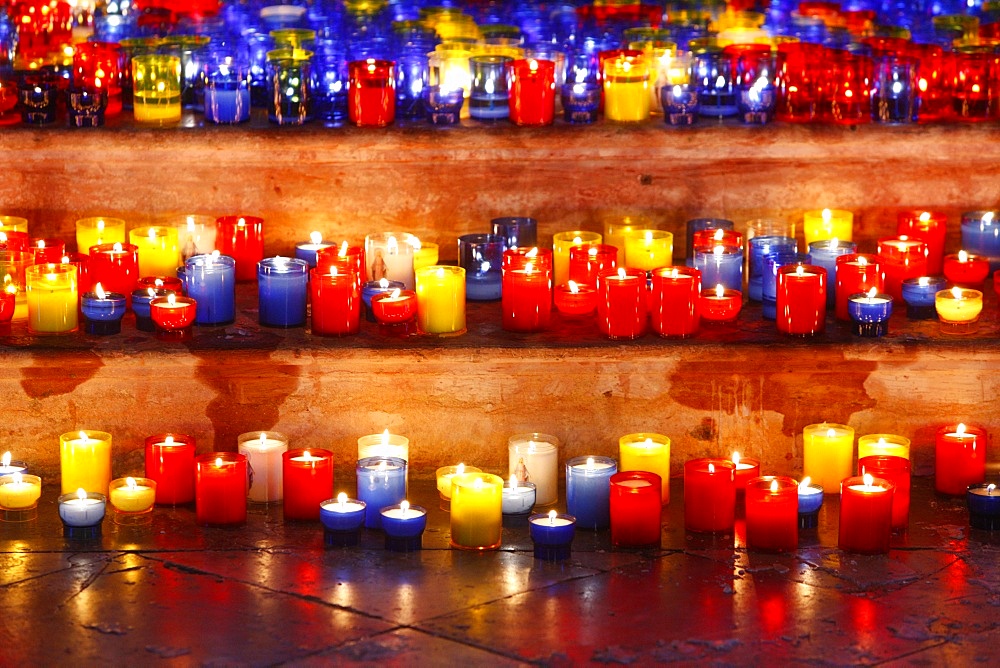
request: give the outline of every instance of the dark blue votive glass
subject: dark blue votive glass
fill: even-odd
[[[494,301],[500,299],[502,281],[501,270],[505,241],[502,236],[494,234],[469,234],[458,237],[458,265],[465,269],[466,283],[466,298],[471,301]]]
[[[661,103],[663,108],[664,119],[667,124],[673,126],[690,126],[696,122],[699,112],[699,99],[697,90],[691,84],[680,84],[672,85],[666,84],[660,90]]]
[[[85,330],[87,334],[100,335],[110,335],[119,334],[121,330],[121,321],[126,311],[126,296],[114,292],[100,293],[94,292],[86,292],[81,299],[81,308],[85,321]]]
[[[561,100],[563,108],[564,118],[567,122],[579,124],[591,123],[598,119],[602,89],[600,84],[596,82],[579,82],[577,83],[565,83],[561,88]]]
[[[893,298],[886,294],[878,294],[871,296],[865,293],[855,293],[848,298],[848,312],[854,324],[854,333],[859,336],[870,338],[876,338],[885,335],[888,330],[888,322],[892,312]]]
[[[436,125],[448,125],[455,124],[459,121],[462,107],[464,103],[464,93],[462,89],[452,90],[442,90],[440,86],[427,86],[423,92],[423,102],[426,115],[429,122]]]
[[[86,127],[99,127],[104,125],[105,119],[105,112],[108,102],[108,96],[106,90],[86,89],[70,89],[67,93],[67,109],[69,126],[81,128]]]
[[[537,220],[530,217],[500,217],[491,220],[491,233],[502,236],[505,242],[505,249],[537,246]]]
[[[991,531],[1000,530],[1000,492],[998,492],[996,484],[981,483],[968,486],[966,498],[970,516],[970,524],[971,528]]]
[[[165,297],[173,292],[160,288],[142,288],[132,291],[132,309],[135,316],[136,328],[141,331],[150,332],[155,332],[157,328],[151,317],[150,310],[150,302],[154,299],[160,297]]]
[[[574,516],[566,514],[558,514],[553,511],[547,514],[540,513],[532,515],[528,521],[530,535],[534,545],[534,558],[548,561],[558,561],[568,559],[571,554],[571,545],[575,534],[576,520]]]
[[[262,259],[257,266],[259,305],[259,321],[262,326],[290,328],[304,326],[306,321],[306,311],[309,267],[308,262],[296,258],[275,257]]]
[[[26,81],[19,85],[19,101],[21,108],[22,121],[27,124],[36,125],[44,125],[56,122],[58,90],[57,83],[45,81]]]

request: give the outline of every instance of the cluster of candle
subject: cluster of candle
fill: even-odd
[[[209,123],[233,124],[248,121],[252,106],[265,107],[272,123],[299,125],[315,118],[381,128],[399,118],[454,124],[462,115],[485,123],[508,119],[518,125],[548,125],[559,107],[568,123],[588,123],[598,118],[635,123],[660,114],[671,125],[690,125],[697,117],[738,118],[747,123],[823,121],[834,124],[927,122],[948,119],[979,121],[994,118],[991,40],[999,34],[993,13],[953,15],[893,11],[845,10],[832,4],[771,2],[766,13],[745,11],[745,2],[682,8],[598,3],[572,7],[468,3],[468,7],[423,7],[418,3],[345,3],[346,8],[317,13],[296,5],[265,7],[228,3],[224,11],[201,5],[173,13],[147,8],[137,22],[135,12],[96,15],[89,42],[72,44],[85,25],[74,26],[70,4],[27,0],[12,8],[11,29],[0,34],[16,46],[20,76],[6,85],[11,102],[0,107],[0,122],[55,123],[58,98],[65,96],[71,126],[94,127],[130,108],[137,122],[176,124],[185,108],[203,113]]]

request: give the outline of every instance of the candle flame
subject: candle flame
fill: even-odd
[[[648,449],[653,447],[653,442],[652,438],[646,438],[644,442],[643,441],[643,446]]]
[[[386,242],[387,252],[390,255],[394,255],[398,254],[399,250],[398,246],[398,242],[394,236],[389,236]]]
[[[578,245],[582,244],[582,238],[579,236],[575,236],[572,241],[573,245]]]
[[[76,492],[76,495],[79,500],[87,499],[87,492],[82,488],[78,488]]]
[[[70,263],[70,258],[68,255],[64,255],[61,259],[61,264],[66,264]]]
[[[45,241],[44,239],[40,239],[38,240],[37,241],[37,248],[42,249],[46,247]]]
[[[150,299],[152,299],[156,297],[157,296],[156,291],[154,288],[150,287],[148,288],[147,289],[147,293]]]
[[[4,274],[3,281],[4,291],[10,294],[16,294],[17,290],[17,286],[13,284],[13,280],[9,274]]]
[[[873,287],[868,291],[867,296],[868,300],[872,300],[878,293],[877,288]]]
[[[215,461],[215,466],[221,468],[223,464],[223,460],[221,457],[217,457]]]
[[[991,224],[994,218],[994,213],[991,211],[986,213],[981,217],[981,222],[988,225]]]
[[[961,300],[963,297],[962,293],[962,289],[956,286],[951,289],[951,293],[955,300]]]
[[[306,461],[311,459],[310,451],[308,450],[304,450],[303,453],[303,457]]]
[[[829,249],[832,250],[836,250],[838,247],[838,239],[835,237],[830,240],[829,245]]]
[[[338,276],[338,271],[336,266],[331,266],[330,271],[330,276],[334,277]]]
[[[105,299],[107,295],[100,282],[97,282],[94,288],[94,291],[98,298],[102,300]]]
[[[592,471],[593,470],[595,465],[595,461],[593,457],[588,457],[586,461],[586,466],[588,471]]]
[[[811,483],[811,476],[805,476],[799,484],[799,490],[803,490],[809,487]]]
[[[724,297],[725,289],[724,285],[718,283],[715,287],[715,296],[719,298]]]
[[[210,255],[213,260],[218,259],[221,255],[221,251],[217,250],[213,250]]]
[[[103,231],[105,228],[105,222],[103,219],[99,219],[96,224],[96,229],[99,231]],[[191,220],[189,217],[189,221]]]
[[[716,245],[713,249],[713,254],[717,256],[721,255],[725,253],[725,247],[722,245]]]
[[[81,440],[83,440],[85,444],[89,439],[88,435],[85,431],[81,430],[78,434]]]
[[[805,272],[803,265],[796,265],[796,272],[795,272],[798,277],[800,277],[804,276]]]
[[[154,286],[157,288],[161,288],[165,285],[164,284],[163,280],[160,278],[155,278],[154,281]]]
[[[965,263],[969,261],[969,257],[968,253],[964,250],[960,250],[957,255],[958,255],[958,262]]]
[[[775,479],[771,481],[770,490],[771,493],[777,493],[779,488],[777,479]]]
[[[859,266],[867,266],[868,262],[867,258],[863,256],[859,257],[858,256],[857,262]]]
[[[476,477],[473,484],[474,489],[479,490],[481,490],[483,486],[483,481],[480,477]]]
[[[828,224],[832,219],[832,211],[829,209],[823,209],[821,213],[822,221],[823,219],[824,224]]]
[[[404,500],[399,503],[402,517],[405,518],[406,514],[410,507],[408,500]]]
[[[187,231],[194,232],[196,228],[194,216],[187,216],[186,221]],[[99,221],[98,224],[99,229],[103,229],[103,221]]]
[[[918,285],[921,287],[925,287],[929,286],[930,281],[929,277],[919,277],[918,280]]]
[[[575,294],[579,294],[579,288],[578,284],[573,280],[568,281],[568,286],[570,293]]]
[[[389,285],[389,281],[387,278],[383,277],[379,279],[379,289],[384,290],[388,289]]]
[[[24,481],[23,480],[21,472],[14,472],[12,476],[12,480],[14,484],[20,484]]]
[[[532,73],[536,72],[538,68],[538,64],[536,60],[533,59],[529,59],[528,63],[529,69]]]
[[[148,233],[148,237],[151,242],[155,242],[157,235],[157,231],[155,227],[150,227]]]
[[[176,298],[174,294],[175,293],[171,293],[167,295],[167,301],[169,306],[172,307],[176,305]]]
[[[865,473],[863,476],[863,482],[866,487],[872,487],[874,482],[874,478],[871,474]]]
[[[317,231],[312,231],[310,234],[310,242],[313,244],[318,244],[322,243],[322,236],[321,232]]]
[[[132,491],[136,490],[137,486],[138,486],[134,477],[126,477],[126,485],[129,490]]]
[[[9,451],[4,453],[0,459],[0,464],[1,462],[3,467],[8,467],[12,459],[11,453]]]
[[[121,242],[115,242],[112,249],[114,253],[119,253],[123,251],[123,247]]]
[[[533,258],[537,257],[539,249],[537,247],[533,247],[525,253],[525,257],[532,258]]]
[[[456,466],[456,475],[464,474],[465,470],[465,466],[464,463],[461,463]]]
[[[835,438],[836,436],[836,430],[832,428],[827,429],[826,437],[829,438]]]
[[[996,488],[996,484],[990,483],[987,487],[987,495],[991,496],[993,492]],[[20,474],[16,474],[14,475],[18,475]]]
[[[384,446],[388,446],[389,442],[389,438],[390,434],[388,429],[385,429],[381,436],[381,444]],[[393,292],[398,292],[398,288],[397,290]]]
[[[923,212],[919,215],[918,220],[923,223],[929,222],[931,216],[930,212],[924,211],[926,212]]]
[[[740,461],[740,456],[738,452],[734,451],[732,455],[731,460],[737,467]]]
[[[592,258],[596,258],[596,257],[598,253],[598,248],[595,246],[590,246],[587,251],[588,255]]]
[[[378,471],[381,473],[385,473],[387,470],[387,465],[388,465],[387,461],[383,459],[379,463],[378,467]]]
[[[550,526],[554,526],[554,522],[557,516],[557,512],[554,509],[549,511],[548,516]]]
[[[245,219],[242,217],[240,217],[237,222],[237,226],[243,228],[241,227],[245,227],[246,223]]]
[[[400,297],[401,293],[401,289],[397,288],[395,288],[390,294],[390,298],[392,299],[396,299]]]
[[[618,268],[617,271],[618,278],[623,280],[627,277],[627,273],[625,268]]]
[[[715,473],[715,467],[713,463],[709,463],[708,466],[708,473],[713,474]]]
[[[170,435],[167,435],[164,440],[164,444],[170,446],[174,444],[174,437]]]
[[[265,432],[261,432],[259,435],[259,441],[261,446],[263,446],[267,440],[267,436]]]
[[[526,262],[524,269],[525,273],[531,273],[534,271],[534,267],[533,263],[529,262],[527,264]]]
[[[956,433],[961,435],[966,433],[967,428],[965,424],[963,423],[959,423],[956,428]]]
[[[509,481],[509,488],[512,490],[516,490],[518,487],[518,482],[516,474],[512,474]]]
[[[346,506],[347,497],[346,493],[342,492],[338,494],[337,499],[338,504],[343,508]]]
[[[348,243],[345,239],[342,244],[338,253],[338,256],[342,258],[346,256],[348,248],[349,248]]]

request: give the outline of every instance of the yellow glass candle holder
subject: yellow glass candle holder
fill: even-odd
[[[453,336],[464,334],[466,330],[465,272],[463,268],[454,266],[432,265],[415,270],[417,301],[418,326],[423,333],[439,336]]]
[[[29,521],[37,518],[37,503],[41,494],[41,478],[34,475],[17,472],[12,474],[0,476],[0,518],[6,522],[18,522]]]
[[[115,511],[113,518],[116,524],[125,525],[146,524],[151,522],[156,490],[156,481],[145,477],[128,477],[112,480],[109,485],[109,500]]]
[[[102,244],[126,243],[126,223],[124,219],[100,216],[83,218],[75,221],[77,249],[80,254],[87,255],[91,247]]]
[[[949,334],[970,334],[978,330],[978,320],[983,308],[983,293],[978,290],[954,287],[950,289],[937,292],[935,296],[935,306],[941,326],[941,332]]]
[[[555,285],[561,285],[567,282],[569,278],[569,253],[571,247],[583,245],[596,245],[602,243],[602,235],[594,232],[577,230],[557,233],[553,235],[553,273]]]
[[[811,478],[813,483],[822,486],[825,494],[840,493],[840,482],[852,475],[854,446],[854,429],[848,425],[830,423],[808,424],[803,430],[803,454],[804,458],[803,475]]]
[[[43,264],[28,266],[25,271],[29,330],[37,334],[58,334],[72,332],[77,330],[79,303],[77,266],[69,264]]]
[[[182,71],[180,56],[158,54],[136,55],[132,60],[133,76],[133,111],[136,122],[163,125],[179,123],[181,116]]]
[[[652,219],[647,215],[635,213],[616,213],[606,213],[601,216],[603,233],[603,243],[619,248],[620,254],[625,253],[624,242],[626,234],[637,229],[654,229],[655,226]]]
[[[28,219],[21,217],[4,215],[0,215],[0,232],[6,232],[11,231],[18,232],[29,233],[28,226]]]
[[[312,49],[312,44],[316,38],[316,30],[297,28],[283,28],[269,31],[269,35],[273,40],[275,48],[308,49]]]
[[[853,213],[849,211],[836,209],[824,209],[820,210],[806,211],[804,215],[803,228],[806,247],[814,241],[828,240],[836,238],[841,241],[853,241]]]
[[[86,492],[107,493],[111,479],[112,434],[106,432],[91,430],[80,430],[64,433],[59,436],[60,450],[61,488],[63,495],[83,488]]]
[[[667,505],[670,500],[670,457],[671,439],[664,435],[656,433],[642,433],[625,434],[619,440],[620,471],[643,471],[659,475],[661,479],[661,499],[662,505]]]
[[[28,318],[26,281],[26,274],[27,268],[33,265],[33,255],[31,251],[9,250],[0,250],[0,280],[2,284],[0,290],[8,291],[15,290],[15,310],[13,316],[13,320],[24,320]]]
[[[858,460],[870,456],[895,456],[910,460],[910,439],[900,435],[883,433],[863,435],[858,438]]]
[[[502,527],[502,499],[503,479],[492,474],[478,472],[456,475],[452,478],[450,527],[451,526],[451,547],[472,550],[492,550],[500,547]]]
[[[414,270],[429,266],[436,265],[439,263],[439,245],[431,242],[424,242],[413,234],[403,233],[403,240],[413,248],[413,262]]]
[[[143,226],[129,231],[129,242],[138,247],[138,263],[140,277],[159,276],[175,276],[177,268],[181,262],[178,231],[176,227],[166,226]]]
[[[673,237],[672,233],[660,230],[646,229],[637,229],[626,233],[625,238],[624,259],[623,266],[651,271],[651,270],[672,265],[673,247]]]
[[[644,58],[640,56],[623,55],[616,58],[605,59],[603,63],[604,91],[604,108],[605,118],[612,121],[627,122],[638,122],[647,120],[649,116],[651,95],[650,69]]]

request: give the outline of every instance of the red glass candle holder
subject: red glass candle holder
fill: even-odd
[[[571,317],[592,315],[598,306],[599,294],[595,288],[586,284],[581,285],[572,280],[568,283],[556,286],[554,292],[554,303],[556,308],[562,315]]]
[[[982,122],[990,120],[993,114],[992,105],[995,71],[993,46],[965,46],[957,48],[953,54],[954,71],[952,78],[952,113],[955,120],[966,122]]]
[[[823,68],[819,116],[822,122],[839,125],[853,125],[871,122],[871,101],[870,94],[872,74],[872,62],[870,56],[842,51],[829,50],[823,64]]]
[[[816,118],[821,79],[822,67],[826,49],[821,45],[804,42],[778,44],[777,52],[777,75],[776,79],[777,97],[775,116],[777,121],[802,123],[810,122]]]
[[[503,257],[501,306],[502,310],[502,326],[504,330],[518,332],[531,332],[544,330],[548,326],[551,316],[553,283],[552,274],[552,253],[549,249],[526,248],[521,247],[506,250]]]
[[[250,216],[229,215],[217,218],[217,249],[221,254],[232,257],[236,262],[236,281],[254,281],[257,277],[257,263],[264,258],[263,218]]]
[[[76,88],[106,91],[108,99],[105,115],[109,117],[119,114],[122,109],[122,73],[124,57],[120,44],[111,42],[85,42],[75,45],[73,59],[73,81]]]
[[[92,290],[93,284],[90,278],[89,265],[89,256],[78,253],[68,253],[62,257],[61,264],[71,264],[77,268],[78,284],[78,290],[82,301],[83,294]],[[130,302],[132,296],[126,296],[126,305]]]
[[[394,61],[369,59],[348,63],[349,80],[348,85],[348,115],[351,122],[360,127],[384,127],[392,123],[395,117],[396,80]]]
[[[849,300],[852,295],[860,293],[867,293],[874,287],[878,293],[884,293],[884,271],[879,257],[871,254],[850,254],[837,257],[836,264],[835,313],[838,320],[851,321],[848,306]]]
[[[891,295],[896,303],[900,303],[902,299],[902,281],[908,278],[917,278],[928,274],[927,246],[924,242],[917,239],[912,239],[904,235],[896,238],[884,238],[878,240],[877,251],[885,273],[884,285],[885,293]]]
[[[406,323],[413,321],[417,314],[417,297],[416,292],[409,290],[397,290],[385,293],[378,293],[373,295],[371,304],[374,317],[379,323],[391,325]]]
[[[897,234],[922,241],[927,245],[928,274],[936,276],[941,274],[943,270],[943,263],[947,216],[942,212],[915,210],[910,210],[897,213]],[[919,114],[923,117],[923,106]]]
[[[648,320],[647,307],[647,292],[646,271],[639,269],[620,267],[614,270],[606,270],[598,275],[598,323],[603,334],[613,340],[628,340],[640,337],[646,333]]]
[[[189,503],[195,501],[195,459],[196,443],[193,437],[185,434],[163,433],[150,436],[145,439],[145,477],[156,481],[156,503],[162,505],[176,505]]]
[[[729,460],[705,458],[686,461],[684,468],[684,506],[685,526],[687,530],[698,532],[728,532],[733,530],[735,522],[736,490],[735,477],[735,465]]]
[[[283,507],[283,515],[286,520],[319,520],[320,503],[332,497],[334,473],[334,460],[333,453],[324,449],[291,449],[282,453]]]
[[[0,287],[0,325],[5,325],[10,323],[13,317],[16,308],[17,296],[17,290],[16,286],[10,285]]]
[[[198,456],[195,461],[195,479],[196,519],[199,524],[211,526],[237,526],[245,524],[247,513],[247,459],[245,455],[228,452],[214,452]]]
[[[990,261],[986,258],[961,251],[958,253],[945,256],[943,262],[943,271],[946,278],[950,283],[958,286],[973,289],[981,289],[983,284],[990,272]]]
[[[702,290],[699,299],[699,309],[701,319],[707,322],[721,324],[735,321],[742,307],[742,292],[725,288],[717,284],[714,288],[707,288]]]
[[[784,476],[765,476],[753,478],[747,481],[745,502],[746,510],[746,543],[748,549],[773,552],[784,552],[796,550],[798,546],[798,484],[794,479]]]
[[[663,482],[660,476],[654,473],[639,471],[628,471],[614,474],[610,477],[610,497],[609,501],[611,540],[614,547],[659,547],[661,542],[661,521],[662,517],[661,490]]]
[[[735,467],[734,478],[737,492],[741,493],[745,491],[749,481],[754,478],[760,477],[760,461],[752,458],[741,458],[738,452],[734,452],[731,459]]]
[[[131,293],[136,288],[139,277],[138,264],[138,247],[132,244],[113,243],[115,244],[100,244],[90,248],[88,264],[88,271],[92,284],[101,283],[105,290],[125,295],[129,306],[131,305]]]
[[[316,270],[322,274],[329,274],[334,266],[339,273],[353,273],[357,279],[359,291],[363,290],[363,284],[365,280],[365,249],[360,246],[348,246],[345,241],[340,247],[332,246],[318,250],[316,254],[317,259]]]
[[[692,237],[692,249],[712,249],[716,246],[720,245],[727,249],[738,249],[742,251],[744,247],[744,238],[743,234],[730,229],[716,228],[704,229],[694,231]]]
[[[138,280],[137,289],[145,290],[151,288],[164,290],[178,294],[183,294],[184,288],[182,280],[176,277],[162,276],[150,276],[148,277],[142,277]]]
[[[165,332],[183,332],[191,327],[194,323],[197,311],[197,301],[191,298],[170,294],[165,297],[157,297],[149,302],[150,316],[159,329]]]
[[[0,78],[0,126],[7,126],[17,124],[21,122],[21,118],[18,107],[19,86],[17,81],[12,78]]]
[[[894,487],[891,517],[891,525],[893,530],[907,530],[908,524],[911,492],[911,468],[910,461],[904,457],[887,455],[872,455],[858,459],[858,469],[860,475],[869,474],[875,477],[890,481]]]
[[[573,281],[579,285],[584,285],[596,287],[598,274],[603,271],[617,269],[618,263],[619,249],[612,245],[604,244],[572,246],[569,251],[569,280]]]
[[[892,506],[894,487],[891,482],[880,478],[875,478],[869,474],[863,477],[852,477],[842,480],[838,546],[841,550],[866,554],[884,554],[889,552],[892,527]]]
[[[29,236],[26,232],[22,232],[13,230],[0,231],[0,249],[16,251],[26,251],[31,252],[31,241]]]
[[[969,485],[981,483],[985,480],[985,471],[987,440],[987,434],[984,429],[959,423],[941,427],[937,430],[935,438],[935,488],[937,492],[947,495],[960,496],[965,494]]]
[[[30,241],[30,249],[33,255],[34,260],[34,264],[60,264],[65,254],[65,243],[63,240],[54,238],[37,238]]]
[[[509,115],[511,122],[523,126],[539,126],[553,124],[555,108],[555,63],[549,60],[527,59],[519,59],[512,62],[508,71]]]
[[[948,120],[952,115],[952,90],[954,61],[950,52],[946,52],[942,46],[937,44],[911,42],[906,46],[908,54],[918,60],[917,86],[919,91],[919,123],[927,123]]]
[[[698,269],[683,267],[666,267],[652,271],[650,306],[652,328],[660,336],[668,338],[686,338],[694,335],[697,331],[700,323],[701,273]]]
[[[779,331],[794,336],[811,336],[824,332],[826,314],[827,274],[826,269],[817,266],[796,264],[779,267],[777,275],[776,302],[776,323]]]
[[[310,271],[310,284],[312,311],[312,333],[321,336],[342,336],[356,334],[360,331],[361,293],[355,272],[338,272],[335,266],[328,273],[319,273],[318,268]]]

